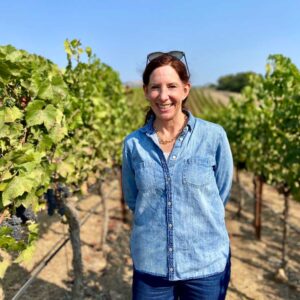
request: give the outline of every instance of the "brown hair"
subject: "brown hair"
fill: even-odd
[[[175,57],[169,54],[162,54],[162,55],[150,61],[147,65],[143,73],[143,83],[145,87],[149,84],[150,78],[151,75],[154,70],[160,67],[168,65],[174,68],[182,82],[184,83],[188,83],[190,78],[189,79],[189,74],[185,65],[182,61]],[[146,114],[145,121],[145,125],[151,117],[155,115],[151,107],[150,106]],[[185,105],[188,97],[187,97],[183,100],[182,105],[182,109],[185,109]]]

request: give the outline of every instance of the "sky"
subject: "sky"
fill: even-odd
[[[79,39],[84,47],[89,45],[100,60],[114,68],[119,74],[123,82],[140,82],[147,54],[154,51],[180,50],[185,52],[191,75],[191,81],[193,86],[215,83],[220,76],[241,72],[252,71],[264,74],[268,55],[278,53],[289,57],[300,68],[300,0],[212,0],[208,1],[196,0],[150,0],[112,0],[108,1],[94,0],[26,0],[0,1],[0,45],[10,44],[18,48],[47,57],[61,67],[66,66],[66,57],[63,44],[65,39]]]

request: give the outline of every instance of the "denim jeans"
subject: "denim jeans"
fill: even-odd
[[[229,251],[228,260],[224,271],[207,277],[194,279],[171,281],[164,277],[155,276],[139,272],[134,269],[132,291],[132,299],[135,300],[221,300],[225,299],[228,286],[230,280],[231,268],[231,256]]]

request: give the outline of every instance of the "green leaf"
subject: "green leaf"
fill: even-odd
[[[32,258],[36,248],[37,247],[33,244],[29,246],[23,251],[21,253],[14,261],[14,263],[20,263],[24,261],[27,261]]]
[[[32,191],[33,192],[23,194],[23,196],[19,197],[18,198],[18,202],[17,204],[18,206],[22,204],[25,208],[30,207],[34,210],[34,209],[38,204],[38,198],[35,193],[36,192],[34,188]]]
[[[39,227],[37,223],[33,223],[33,224],[28,225],[29,235],[29,239],[28,237],[29,243],[30,244],[31,244],[37,240],[38,239]]]
[[[0,131],[4,125],[5,120],[4,109],[3,111],[1,107],[0,110]]]
[[[40,100],[35,100],[31,102],[30,102],[27,107],[26,110],[26,122],[28,123],[27,119],[31,120],[30,119],[34,118],[34,115],[39,112],[39,111],[43,109],[43,107],[47,104],[44,101]]]
[[[72,52],[70,47],[70,43],[68,39],[67,38],[64,42],[64,44],[65,52],[70,56],[72,56]]]
[[[81,42],[79,40],[75,39],[73,39],[70,43],[73,48],[77,48],[77,47],[81,46]]]
[[[62,114],[61,111],[58,110],[51,104],[44,109],[43,114],[41,114],[41,116],[43,119],[44,124],[48,131],[54,126],[57,121],[57,119],[61,119],[62,118]]]
[[[86,47],[85,50],[89,58],[90,57],[92,56],[92,51],[91,47]]]
[[[37,146],[37,151],[46,151],[50,150],[53,144],[53,142],[49,136],[47,135],[43,135],[43,136],[39,142]]]
[[[1,182],[0,185],[0,192],[3,192],[8,184],[8,182]],[[2,180],[4,180],[3,178]]]
[[[12,228],[10,228],[6,226],[2,226],[1,228],[0,226],[0,234],[1,238],[2,236],[10,234],[12,232]]]
[[[8,82],[10,78],[11,74],[10,70],[9,65],[5,62],[0,61],[0,75],[1,81]]]
[[[0,234],[0,249],[6,249],[9,251],[19,251],[24,250],[25,244],[23,241],[17,241],[12,237],[9,234],[11,233],[6,233],[4,234]]]
[[[73,164],[71,164],[66,162],[63,162],[59,163],[57,167],[57,171],[61,176],[65,178],[67,177],[74,172],[75,169]]]
[[[44,106],[42,106],[43,101],[39,101],[39,103],[34,106],[29,107],[26,114],[26,121],[28,126],[32,126],[37,125],[44,124],[48,131],[53,127],[54,127],[56,123],[61,121],[62,116],[62,112],[54,107],[52,104],[47,105],[44,109],[40,109]]]
[[[14,106],[15,107],[9,108],[11,107],[6,107],[4,110],[4,121],[5,123],[9,123],[13,122],[18,119],[22,118],[23,114],[18,108]]]
[[[55,76],[50,80],[46,80],[40,84],[40,87],[38,93],[38,97],[41,99],[46,99],[44,100],[57,98],[61,100],[67,96],[67,89],[65,84],[63,80],[60,76]]]
[[[24,59],[24,52],[21,50],[16,50],[12,52],[6,56],[6,59],[11,61],[12,62],[19,62],[23,57]]]
[[[0,138],[7,138],[11,140],[19,138],[21,136],[22,136],[24,128],[23,128],[22,124],[14,123],[10,124],[6,124],[1,128],[0,133]]]
[[[59,142],[67,135],[68,131],[66,127],[64,126],[59,125],[61,124],[56,124],[51,130],[49,134],[49,137],[52,139],[53,143],[57,143]]]
[[[34,186],[35,182],[33,179],[29,178],[25,175],[21,176],[17,176],[12,179],[9,183],[6,188],[3,192],[2,199],[3,205],[4,207],[10,204],[13,200],[19,196],[23,195],[26,192],[30,192]]]
[[[13,177],[14,175],[15,174],[10,174],[12,173],[8,170],[4,172],[1,174],[0,172],[0,179],[3,181],[7,180]],[[0,185],[0,192],[1,190],[1,183]]]
[[[38,224],[34,223],[35,224],[30,224],[28,227],[29,232],[33,234],[38,234],[39,230],[39,228]]]

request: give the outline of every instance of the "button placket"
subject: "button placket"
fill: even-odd
[[[186,126],[181,134],[176,141],[173,149],[170,154],[169,159],[168,157],[167,161],[161,149],[157,139],[152,134],[151,138],[156,146],[157,153],[161,162],[161,165],[163,170],[165,182],[165,193],[166,217],[166,221],[167,229],[166,227],[167,239],[167,245],[166,249],[167,261],[167,267],[168,279],[172,280],[176,277],[175,272],[174,257],[173,252],[174,254],[174,226],[176,226],[173,221],[173,206],[172,185],[171,172],[173,175],[173,170],[183,150],[182,146],[186,141],[186,137],[188,129],[188,126]]]
[[[173,251],[168,251],[171,249],[173,250],[173,237],[172,204],[172,198],[171,181],[171,177],[168,165],[170,160],[167,162],[164,157],[162,151],[159,151],[159,154],[163,169],[165,175],[166,185],[166,201],[167,205],[166,210],[167,216],[167,250],[168,248],[167,255],[168,275],[169,279],[173,279],[174,277],[174,262]],[[173,156],[177,157],[177,153],[174,153]]]

